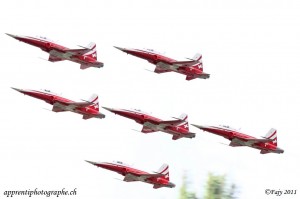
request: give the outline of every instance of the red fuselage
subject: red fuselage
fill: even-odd
[[[52,93],[46,90],[45,91],[27,90],[13,88],[16,90],[24,94],[44,101],[49,104],[54,105],[54,103],[58,103],[57,102],[63,105],[65,104],[67,106],[71,101],[71,103],[74,102],[74,101],[67,99]],[[84,115],[95,115],[95,116],[99,114],[98,111],[95,110],[90,108],[82,107],[77,107],[75,108],[68,111],[70,111]]]
[[[134,49],[130,49],[115,47],[126,53],[138,57],[142,59],[144,59],[153,64],[156,65],[161,62],[166,63],[171,65],[172,63],[177,61],[173,59],[165,56],[158,53],[144,50]],[[203,69],[198,67],[201,64],[195,64],[191,66],[183,66],[179,67],[175,70],[168,70],[170,71],[174,71],[184,75],[191,75],[195,76],[203,74]]]
[[[37,37],[21,36],[14,35],[8,34],[10,36],[20,41],[39,48],[44,51],[48,53],[50,53],[50,51],[55,51],[58,57],[61,54],[67,53],[66,52],[67,50],[71,50],[69,48],[65,47],[48,40],[46,38],[40,37],[42,38]],[[60,57],[80,64],[93,64],[100,63],[96,61],[98,60],[92,58],[92,57],[81,55],[69,55],[71,56]]]
[[[140,176],[144,174],[150,174],[150,173],[133,168],[126,165],[115,163],[100,162],[96,162],[86,161],[96,166],[118,173],[124,176],[125,176],[128,174],[132,174],[138,178],[138,176]],[[175,185],[166,179],[162,177],[150,177],[143,180],[139,180],[150,184],[157,185],[165,187],[175,187]]]
[[[197,127],[203,130],[223,137],[232,141],[233,139],[238,138],[239,140],[243,140],[247,141],[247,139],[256,139],[256,138],[239,132],[236,130],[230,128],[226,128],[214,126],[202,126],[194,125]],[[264,142],[260,142],[256,143],[253,143],[250,147],[262,150],[269,151],[279,152],[283,153],[283,150],[278,148],[276,145],[272,144],[269,141],[268,143]]]
[[[146,125],[144,124],[147,123],[153,124],[153,127],[148,127],[151,128],[154,130],[161,131],[174,135],[183,136],[189,132],[187,129],[180,126],[168,125],[163,126],[163,128],[160,128],[159,126],[160,122],[161,122],[165,121],[155,117],[154,117],[148,114],[137,111],[133,111],[124,109],[114,109],[103,107],[103,108],[108,110],[114,113],[119,115],[133,120],[142,125]]]

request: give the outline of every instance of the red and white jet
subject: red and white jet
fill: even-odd
[[[98,97],[96,94],[93,94],[88,101],[84,100],[81,100],[84,102],[75,102],[71,100],[62,97],[57,94],[54,93],[49,90],[43,90],[39,91],[33,90],[26,90],[14,88],[11,89],[13,89],[24,94],[44,101],[52,105],[53,105],[52,111],[55,112],[60,112],[69,111],[83,115],[82,119],[99,118],[101,119],[105,117],[105,115],[99,112],[99,108]]]
[[[173,135],[172,139],[175,140],[185,137],[186,138],[193,138],[195,137],[195,133],[193,133],[189,132],[188,116],[186,114],[182,114],[179,118],[173,118],[176,120],[168,120],[166,121],[152,116],[139,110],[114,109],[105,107],[102,107],[105,109],[109,111],[124,117],[134,120],[138,123],[143,125],[143,127],[141,131],[143,133],[152,133],[158,131],[160,131]]]
[[[191,124],[194,126],[204,131],[206,131],[223,137],[230,140],[231,141],[229,145],[230,146],[235,147],[242,146],[246,146],[254,148],[259,149],[261,154],[272,153],[284,153],[284,150],[280,149],[277,145],[277,132],[275,129],[271,128],[267,134],[262,138],[257,138],[241,133],[240,131],[225,125],[215,126],[203,126]]]
[[[22,36],[14,35],[6,33],[7,35],[12,37],[18,40],[34,46],[39,48],[44,51],[50,54],[48,60],[48,61],[52,62],[56,62],[65,60],[69,60],[80,64],[80,69],[85,69],[91,67],[101,68],[104,64],[100,62],[97,61],[97,55],[96,44],[92,42],[86,47],[79,46],[82,48],[80,49],[70,49],[66,47],[60,45],[56,43],[45,37],[38,37]]]
[[[158,172],[153,173],[149,173],[131,167],[119,161],[111,163],[103,162],[99,162],[85,161],[99,167],[116,172],[124,176],[124,177],[123,181],[128,182],[140,181],[155,185],[152,187],[155,189],[163,187],[174,188],[175,184],[169,181],[169,167],[167,164],[163,164],[158,171]]]
[[[186,75],[186,80],[190,80],[198,78],[205,79],[209,78],[211,76],[208,74],[203,72],[203,70],[202,55],[197,53],[193,58],[186,61],[177,61],[171,58],[165,56],[151,49],[146,49],[142,50],[138,49],[128,49],[126,48],[114,47],[128,54],[144,59],[153,64],[157,66],[156,67],[154,71],[156,73],[160,73],[171,72],[171,71]]]

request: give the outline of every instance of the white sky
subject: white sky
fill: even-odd
[[[264,194],[265,189],[299,189],[299,141],[300,137],[298,125],[300,116],[300,63],[299,59],[300,47],[300,1],[267,0],[246,2],[237,0],[219,1],[146,1],[54,1],[49,2],[28,0],[24,1],[2,1],[0,8],[1,34],[1,50],[0,84],[1,96],[0,155],[1,159],[0,180],[0,191],[30,189],[56,190],[77,188],[78,196],[69,198],[97,198],[164,199],[177,198],[183,174],[187,173],[191,188],[201,196],[207,173],[226,174],[229,180],[238,185],[240,198],[275,198]],[[188,113],[190,123],[203,124],[227,124],[236,127],[253,136],[263,136],[272,127],[278,130],[278,145],[286,151],[282,155],[275,154],[261,155],[258,150],[247,148],[231,148],[218,143],[229,143],[225,139],[190,127],[191,131],[197,133],[197,138],[172,141],[170,135],[159,133],[145,135],[131,130],[141,130],[141,126],[132,121],[103,110],[107,117],[102,120],[82,120],[80,115],[69,113],[56,114],[43,109],[52,107],[41,101],[23,95],[11,89],[13,87],[33,89],[48,88],[73,99],[87,99],[91,93],[99,93],[100,105],[111,107],[138,108],[162,117],[178,116],[183,112]],[[26,35],[42,35],[71,45],[85,45],[92,41],[97,43],[98,59],[105,63],[104,68],[81,71],[78,64],[66,61],[52,64],[37,57],[47,58],[47,54],[38,49],[8,37],[5,33]],[[172,73],[159,75],[145,71],[145,68],[153,70],[154,66],[144,61],[114,49],[114,45],[122,47],[141,47],[154,48],[180,60],[199,52],[203,54],[204,71],[211,74],[211,79],[187,81],[183,75]],[[147,171],[157,170],[163,163],[169,163],[171,181],[178,185],[175,189],[154,189],[149,185],[142,183],[125,183],[114,179],[122,176],[87,164],[84,160],[100,161],[121,160]],[[279,198],[297,198],[288,195]]]

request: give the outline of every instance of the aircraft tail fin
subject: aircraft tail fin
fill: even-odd
[[[198,53],[196,53],[193,57],[192,59],[196,61],[201,61],[202,59],[202,54]]]
[[[265,136],[265,138],[273,140],[269,142],[277,147],[277,130],[272,128],[271,128]]]
[[[169,165],[167,164],[163,164],[159,169],[157,173],[165,175],[162,177],[164,178],[166,178],[164,179],[169,180]]]
[[[179,119],[183,120],[184,121],[177,126],[180,127],[181,127],[187,130],[188,132],[189,130],[188,115],[184,113],[180,115]]]
[[[99,112],[99,106],[98,95],[96,94],[92,94],[88,101],[89,102],[93,103],[92,104],[86,107],[86,108],[94,110],[98,112],[98,114],[96,115],[83,115],[83,119],[89,119],[94,117],[102,119],[103,118],[105,118],[105,115]]]
[[[193,59],[198,61],[198,68],[202,70],[203,72],[203,65],[202,58],[202,54],[198,53],[196,53],[193,58]]]
[[[90,42],[86,48],[87,48],[91,50],[83,55],[94,59],[97,60],[97,54],[96,43],[92,42]]]
[[[94,103],[92,105],[88,106],[88,108],[98,111],[99,111],[99,107],[98,96],[97,94],[92,94],[88,101]]]

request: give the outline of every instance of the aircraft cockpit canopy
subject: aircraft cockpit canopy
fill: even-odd
[[[41,89],[41,91],[48,93],[55,94],[57,94],[48,89]]]
[[[130,166],[121,161],[112,161],[115,163],[121,165],[128,166]]]
[[[136,111],[143,114],[151,114],[149,113],[148,113],[144,111],[143,111],[140,109],[133,109],[133,111]]]
[[[52,40],[46,37],[42,36],[35,36],[38,38],[43,40],[52,41]]]
[[[229,129],[236,130],[235,128],[231,127],[228,125],[220,125],[221,127]]]
[[[156,51],[153,49],[145,48],[146,51],[157,54],[163,54],[163,53]]]

